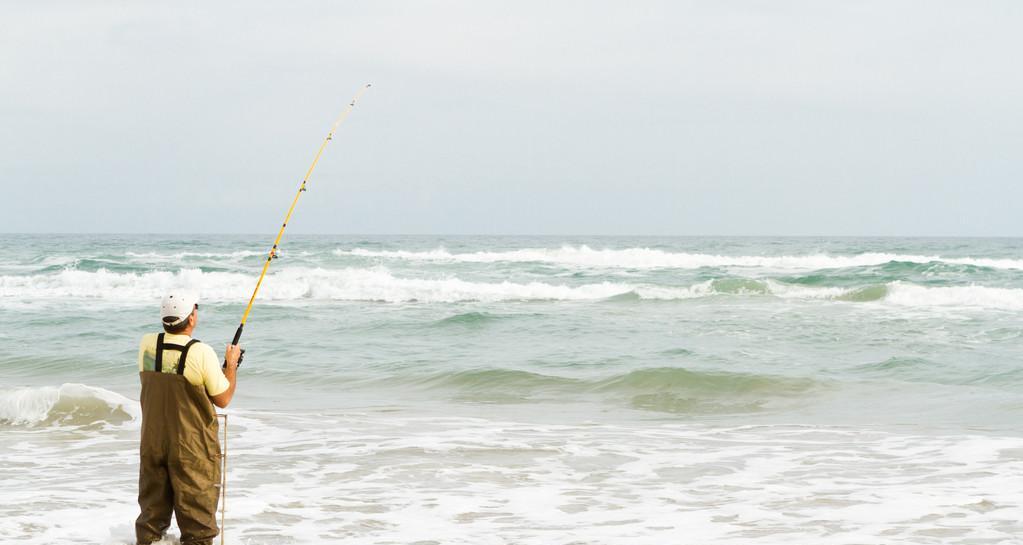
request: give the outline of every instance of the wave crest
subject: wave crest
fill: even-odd
[[[261,301],[303,301],[308,300],[443,303],[521,301],[586,301],[609,300],[626,303],[638,300],[676,301],[716,296],[765,296],[796,300],[819,300],[858,303],[880,303],[909,307],[954,307],[1023,310],[1023,289],[976,286],[922,286],[901,281],[850,287],[812,286],[769,279],[719,278],[684,286],[621,283],[607,281],[576,285],[539,282],[493,282],[464,280],[456,277],[420,278],[397,277],[383,267],[334,269],[291,267],[268,275],[260,292]],[[157,299],[172,287],[185,286],[199,291],[205,301],[238,301],[250,296],[256,275],[183,268],[178,271],[126,272],[65,270],[55,274],[0,276],[0,301],[11,304],[27,301],[63,300],[75,298],[141,304]],[[477,321],[478,315],[459,319]]]
[[[897,305],[912,307],[966,307],[1011,310],[1023,310],[1023,289],[986,287],[973,285],[967,286],[928,287],[898,281],[889,283],[885,301]]]
[[[519,283],[509,282],[475,282],[452,278],[397,278],[384,268],[361,269],[351,268],[336,270],[296,267],[283,269],[266,277],[259,298],[266,300],[334,300],[400,302],[438,302],[530,300],[598,300],[629,292],[633,286],[609,282],[592,283],[575,286],[551,284],[540,282]],[[27,299],[81,298],[140,302],[158,298],[171,287],[186,286],[199,291],[204,300],[243,300],[250,295],[256,279],[255,275],[223,272],[204,272],[198,269],[182,269],[177,272],[157,271],[142,273],[119,273],[102,270],[94,272],[66,270],[50,275],[16,276],[0,276],[0,297]]]
[[[586,245],[566,246],[559,248],[535,248],[494,252],[490,251],[463,253],[452,253],[443,248],[423,251],[350,249],[334,249],[334,255],[369,258],[398,259],[412,261],[431,261],[477,263],[545,263],[578,267],[597,268],[651,269],[664,268],[691,269],[723,267],[728,268],[752,268],[776,270],[816,270],[883,265],[894,262],[904,262],[924,264],[936,262],[1002,269],[1023,269],[1023,259],[963,258],[871,252],[853,255],[831,255],[827,254],[764,256],[733,256],[713,254],[674,252],[648,248],[606,249],[594,249]]]
[[[102,425],[118,425],[137,420],[141,414],[138,403],[114,392],[97,387],[70,383],[55,387],[25,388],[0,393],[0,424],[15,425],[46,425],[53,424],[77,426]]]

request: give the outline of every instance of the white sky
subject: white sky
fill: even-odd
[[[363,83],[374,84],[326,152],[289,228],[292,233],[399,233],[831,235],[1023,235],[1023,69],[1023,3],[1012,1],[946,2],[940,1],[468,2],[163,2],[72,0],[0,3],[0,232],[274,232],[317,146],[334,118]]]

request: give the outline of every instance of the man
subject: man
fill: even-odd
[[[182,545],[200,544],[209,545],[217,534],[216,513],[220,489],[220,448],[218,434],[219,425],[213,405],[223,408],[228,406],[236,390],[236,373],[240,350],[236,345],[227,345],[224,371],[212,347],[190,337],[197,323],[198,295],[184,290],[176,290],[165,296],[160,306],[164,333],[144,335],[140,344],[138,359],[141,382],[142,429],[140,451],[139,502],[141,513],[136,522],[136,537],[138,545],[147,545],[162,538],[169,525],[173,510],[180,532]]]

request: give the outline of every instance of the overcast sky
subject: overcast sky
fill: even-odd
[[[1023,69],[1023,3],[1016,1],[944,1],[458,2],[164,2],[68,0],[0,3],[0,232],[274,232],[328,126],[363,83],[374,84],[326,151],[289,228],[292,233],[779,235],[1023,235]]]

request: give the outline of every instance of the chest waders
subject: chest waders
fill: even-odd
[[[166,343],[162,332],[157,339],[154,371],[140,371],[142,420],[141,431],[139,490],[138,502],[142,511],[136,522],[136,543],[146,545],[160,539],[169,526],[172,512],[181,531],[181,545],[210,544],[218,533],[216,517],[220,480],[220,453],[217,415],[203,385],[193,385],[184,377],[185,363],[189,349],[198,341],[193,339],[184,346]],[[166,349],[180,351],[175,373],[163,372],[163,356]]]

